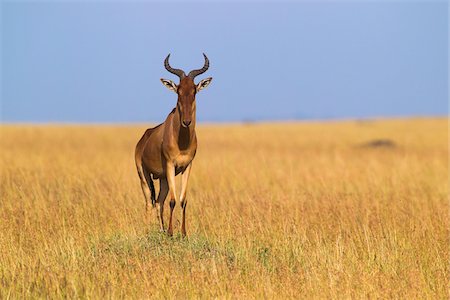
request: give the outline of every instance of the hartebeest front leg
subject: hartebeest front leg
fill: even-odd
[[[186,236],[185,214],[185,212],[187,203],[186,194],[187,190],[187,186],[190,174],[192,163],[190,163],[185,170],[182,175],[182,181],[180,198],[181,202],[182,212],[182,219],[181,232],[183,236]]]
[[[170,210],[169,225],[168,230],[167,232],[169,236],[172,236],[173,234],[172,221],[173,211],[175,207],[176,203],[176,194],[175,173],[175,167],[172,163],[168,163],[167,166],[166,171],[166,175],[168,183],[169,188],[170,206]]]

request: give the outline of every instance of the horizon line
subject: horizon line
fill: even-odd
[[[325,118],[293,119],[276,119],[252,120],[230,121],[196,121],[197,125],[237,125],[260,124],[268,124],[273,123],[277,124],[284,123],[321,123],[361,121],[389,121],[396,120],[419,119],[449,119],[450,117],[448,114],[437,114],[435,115],[419,115],[397,116],[385,116],[363,117],[347,117]],[[0,126],[20,125],[24,126],[28,125],[33,126],[69,126],[74,125],[85,126],[89,126],[93,125],[102,126],[119,125],[117,126],[139,125],[147,124],[149,125],[165,123],[164,122],[144,121],[134,121],[130,122],[126,121],[111,122],[107,121],[93,122],[87,121],[13,121],[6,121],[0,120]]]

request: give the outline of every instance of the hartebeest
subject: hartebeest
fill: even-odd
[[[150,201],[159,221],[161,230],[164,231],[164,203],[168,193],[170,197],[170,215],[167,233],[173,235],[172,222],[172,215],[177,199],[175,184],[175,176],[181,173],[182,177],[181,191],[180,195],[182,211],[182,223],[181,228],[182,236],[186,235],[185,215],[187,202],[186,197],[187,186],[192,164],[197,148],[197,140],[195,131],[196,119],[196,93],[210,85],[211,77],[201,80],[198,84],[194,84],[194,78],[208,70],[210,62],[204,53],[204,65],[201,69],[193,70],[186,76],[183,70],[172,68],[169,63],[170,53],[163,62],[167,71],[178,76],[180,80],[178,85],[171,80],[161,79],[163,85],[178,95],[177,105],[171,112],[163,123],[153,128],[147,130],[137,144],[135,152],[135,158],[137,169],[145,199],[146,210],[149,211]],[[160,187],[158,198],[155,200],[155,188],[153,182],[159,178]]]

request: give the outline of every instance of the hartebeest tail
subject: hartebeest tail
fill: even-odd
[[[187,185],[193,160],[195,156],[197,147],[197,140],[195,131],[196,117],[196,93],[210,85],[211,77],[201,80],[198,84],[194,84],[194,78],[208,70],[210,62],[204,53],[204,65],[201,69],[193,70],[186,76],[183,70],[172,68],[169,63],[170,53],[163,62],[167,71],[178,76],[181,80],[177,86],[172,80],[161,79],[163,84],[178,95],[177,105],[171,112],[163,123],[146,131],[136,146],[135,155],[136,165],[145,199],[147,212],[151,203],[156,212],[160,225],[161,230],[164,230],[164,203],[168,193],[170,198],[170,214],[167,234],[173,235],[172,216],[177,200],[181,200],[182,214],[182,222],[181,229],[182,235],[186,236],[185,216],[187,201],[186,197]],[[182,173],[182,181],[179,199],[177,197],[175,182],[175,176]],[[160,188],[157,199],[153,182],[158,178],[160,182]]]

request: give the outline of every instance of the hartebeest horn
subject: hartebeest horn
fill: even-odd
[[[206,55],[203,52],[203,54],[205,61],[204,65],[201,69],[193,70],[189,72],[188,77],[192,78],[193,79],[197,76],[207,71],[209,67],[209,61]]]
[[[180,79],[180,80],[187,76],[185,75],[184,70],[179,69],[175,69],[170,66],[169,61],[170,54],[169,53],[164,62],[164,67],[165,65],[166,70],[173,74],[177,75]]]

